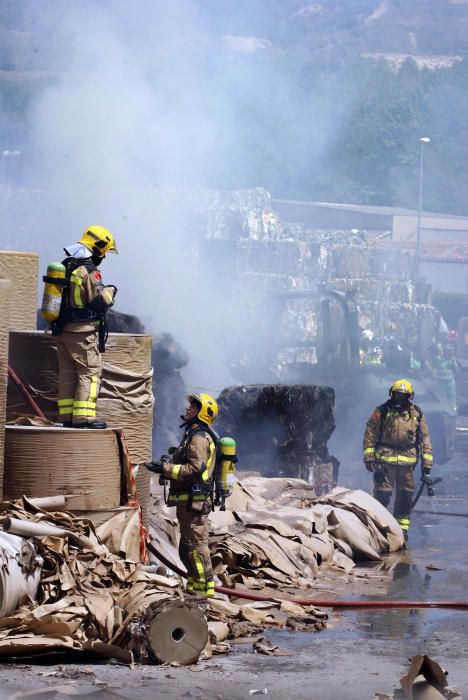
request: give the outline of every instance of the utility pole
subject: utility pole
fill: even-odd
[[[422,208],[423,198],[423,173],[424,151],[424,145],[431,142],[429,137],[419,137],[420,145],[419,172],[419,193],[418,208],[417,231],[416,247],[415,266],[415,282],[419,275],[420,251],[421,225]]]

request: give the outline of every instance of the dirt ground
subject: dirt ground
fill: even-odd
[[[329,611],[328,629],[319,633],[267,631],[264,636],[284,651],[282,656],[267,656],[253,653],[252,640],[232,645],[232,652],[226,656],[215,656],[190,668],[147,666],[132,669],[112,663],[97,664],[87,659],[74,660],[54,659],[54,663],[0,664],[0,700],[41,689],[52,698],[72,695],[93,696],[98,700],[173,698],[213,698],[238,700],[264,694],[275,699],[292,698],[312,700],[371,700],[376,692],[392,692],[407,669],[409,657],[422,653],[428,654],[448,671],[448,681],[468,699],[468,611],[432,609],[404,610]],[[444,479],[433,499],[423,496],[414,514],[408,550],[394,555],[381,567],[370,566],[359,569],[354,585],[341,587],[334,594],[347,599],[428,600],[467,600],[468,561],[467,518],[450,516],[443,513],[459,513],[468,517],[468,452],[462,444],[456,459],[436,471]],[[346,480],[352,480],[352,471],[361,465],[344,465]],[[322,589],[316,592],[323,598],[326,592]]]

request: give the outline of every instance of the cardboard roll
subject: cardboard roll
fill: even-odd
[[[150,658],[160,663],[177,663],[183,665],[189,665],[196,662],[208,641],[208,626],[202,611],[194,604],[187,601],[173,600],[166,601],[161,603],[151,604],[145,612],[140,622],[143,629]]]
[[[9,329],[36,329],[37,307],[37,296],[39,261],[39,256],[35,253],[11,251],[0,251],[0,277],[11,279],[11,292],[9,302]]]
[[[21,602],[28,596],[31,600],[35,600],[40,580],[42,560],[37,554],[35,547],[32,542],[21,537],[0,531],[0,617],[3,618],[13,613]]]
[[[138,464],[145,461],[150,461],[152,457],[153,396],[151,389],[151,378],[148,383],[147,387],[142,387],[140,396],[132,398],[131,393],[130,382],[127,383],[127,389],[123,389],[119,399],[99,398],[97,404],[97,416],[106,422],[109,427],[122,429],[125,436],[132,464]]]
[[[123,429],[126,437],[131,460],[135,463],[151,460],[152,454],[152,428],[153,406],[151,356],[152,342],[151,336],[131,334],[110,334],[103,360],[102,383],[97,405],[98,418],[107,422],[110,427]],[[15,331],[10,334],[9,354],[13,368],[50,421],[57,419],[57,392],[58,369],[55,337],[42,331]],[[32,410],[15,386],[9,383],[7,405],[7,417],[10,422],[19,416],[31,415]]]
[[[77,495],[70,502],[69,509],[82,511],[116,507],[120,506],[121,486],[121,458],[117,436],[113,430],[65,429],[67,428],[6,425],[5,437],[4,498],[17,499],[24,495],[31,498],[69,494]]]

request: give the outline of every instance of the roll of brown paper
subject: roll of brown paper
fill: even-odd
[[[152,455],[152,426],[153,406],[151,356],[152,342],[151,336],[126,334],[110,334],[103,360],[102,384],[97,406],[98,418],[107,422],[110,427],[123,429],[126,437],[131,460],[135,464],[150,460]],[[57,395],[57,363],[55,337],[40,331],[15,331],[10,334],[10,357],[13,368],[47,417],[53,420],[57,419],[56,399]],[[7,405],[7,419],[11,421],[20,415],[31,415],[31,408],[16,388],[10,382]]]
[[[5,432],[4,496],[13,500],[25,495],[31,498],[73,493],[78,495],[71,500],[69,506],[70,510],[89,510],[118,507],[120,503],[121,479],[121,461],[117,437],[113,430],[79,430],[49,427],[23,426],[9,425]]]

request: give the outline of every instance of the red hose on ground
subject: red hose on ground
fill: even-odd
[[[389,609],[439,608],[464,609],[468,609],[468,601],[391,601],[387,600],[353,601],[302,599],[294,597],[271,596],[267,596],[239,589],[222,586],[215,586],[215,591],[229,596],[264,602],[285,600],[303,606],[327,607],[347,609],[368,609],[372,608]],[[183,578],[187,575],[157,551],[155,547],[149,542],[147,546],[148,550],[173,571]]]
[[[266,596],[233,588],[221,586],[216,586],[215,591],[234,597],[238,597],[258,601],[285,600],[303,606],[328,607],[335,608],[387,608],[391,609],[402,608],[455,608],[464,609],[468,608],[468,601],[392,601],[384,600],[350,601],[303,599],[292,597],[286,597]]]

